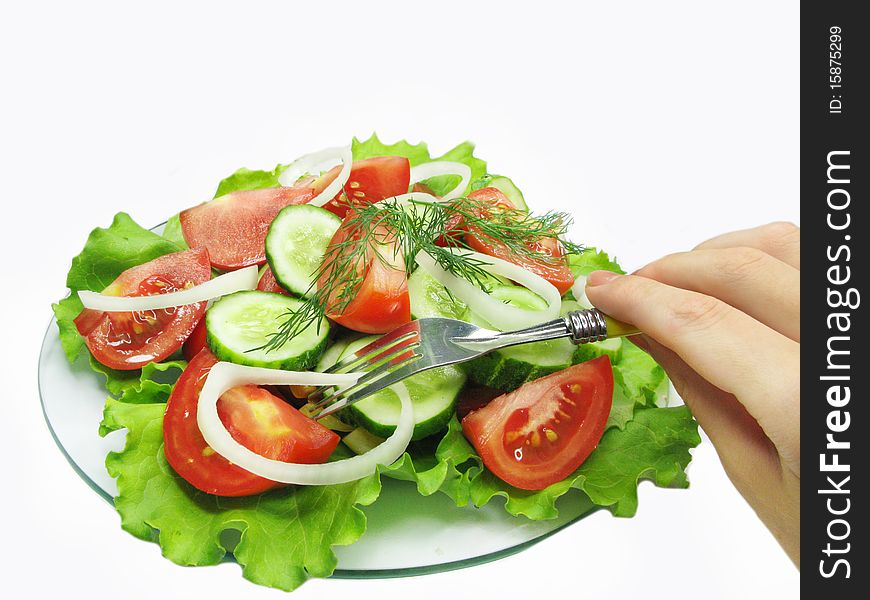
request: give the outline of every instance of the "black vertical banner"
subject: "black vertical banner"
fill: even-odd
[[[867,240],[870,230],[866,207],[870,200],[870,165],[868,132],[865,115],[870,109],[866,81],[870,73],[868,54],[870,22],[857,14],[867,3],[820,1],[801,4],[801,221],[803,242],[802,297],[802,443],[806,469],[802,469],[801,581],[810,598],[866,598],[870,592],[867,558],[870,541],[866,527],[868,472],[866,468],[870,433],[866,384],[870,381],[870,338],[867,326],[870,297],[864,284],[870,264]]]

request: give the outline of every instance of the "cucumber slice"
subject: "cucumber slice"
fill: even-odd
[[[547,308],[547,301],[527,288],[509,284],[490,288],[490,295],[506,304],[515,306],[522,309],[529,310],[543,310]]]
[[[350,448],[355,454],[360,455],[365,453],[373,449],[382,443],[384,439],[369,432],[365,429],[361,427],[357,427],[342,438],[342,442]]]
[[[522,193],[516,185],[507,176],[493,175],[486,175],[472,183],[472,189],[474,190],[486,187],[493,187],[500,190],[514,205],[518,209],[528,212],[528,208]]]
[[[269,352],[251,349],[262,347],[268,340],[268,335],[276,331],[278,323],[287,312],[299,310],[303,301],[286,296],[263,291],[242,291],[225,296],[213,304],[206,313],[207,342],[211,350],[219,359],[245,365],[290,370],[305,370],[314,366],[325,349],[329,328],[328,323],[312,324],[295,337],[287,341],[281,348]]]
[[[314,370],[318,372],[323,372],[330,368],[337,363],[338,363],[349,344],[357,338],[339,338],[332,345],[328,346],[323,354],[320,358]]]
[[[441,317],[457,319],[461,319],[467,310],[466,305],[461,301],[453,297],[443,285],[422,269],[418,269],[408,278],[408,287],[412,318]]]
[[[419,440],[444,429],[455,411],[455,406],[466,380],[466,374],[457,366],[448,366],[423,372],[404,380],[414,407],[415,425],[412,440]],[[400,412],[400,401],[397,395],[388,388],[357,402],[346,409],[348,414],[347,418],[374,435],[386,438],[394,432],[397,425]],[[379,337],[369,336],[350,343],[341,357],[342,360]]]
[[[617,364],[621,358],[623,342],[622,338],[612,338],[599,342],[577,345],[572,358],[573,365],[583,362],[605,355],[610,357],[611,364]]]
[[[272,222],[265,240],[266,257],[274,275],[279,284],[292,293],[302,296],[307,296],[314,292],[314,276],[320,267],[328,245],[341,223],[341,219],[327,210],[309,205],[290,205],[281,210]]]
[[[411,308],[412,318],[441,317],[457,319],[463,319],[468,311],[465,303],[451,295],[447,288],[422,269],[418,269],[408,278],[408,286]],[[482,281],[495,296],[497,290],[501,290],[498,297],[505,302],[533,302],[532,298],[515,293],[511,290],[521,290],[534,298],[538,298],[541,303],[545,301],[529,290],[512,285],[506,278],[490,274]]]
[[[571,366],[577,348],[569,339],[565,338],[524,344],[495,351],[467,363],[466,370],[470,379],[476,383],[504,391],[512,391],[527,382],[556,372]],[[492,289],[492,294],[523,308],[534,309],[542,306],[544,301],[537,295],[524,288],[516,286]],[[487,328],[493,328],[485,320],[470,311],[464,319]],[[576,309],[580,306],[571,301],[562,301],[561,315]]]

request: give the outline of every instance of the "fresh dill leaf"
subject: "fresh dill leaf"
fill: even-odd
[[[467,280],[488,292],[491,277],[486,268],[487,262],[461,250],[473,251],[460,234],[451,231],[461,222],[465,230],[504,246],[509,257],[519,260],[556,266],[566,259],[551,254],[531,241],[543,238],[557,238],[568,253],[582,252],[583,247],[563,239],[571,222],[570,216],[561,212],[548,212],[542,215],[532,215],[519,210],[492,206],[479,200],[460,198],[453,201],[436,203],[413,200],[402,202],[391,200],[354,207],[342,223],[339,236],[331,243],[318,270],[312,274],[313,280],[301,309],[285,314],[277,329],[262,348],[268,350],[275,350],[316,322],[318,328],[328,314],[341,314],[355,298],[374,259],[389,268],[404,270],[410,275],[416,267],[415,258],[420,251],[425,251],[447,272]]]

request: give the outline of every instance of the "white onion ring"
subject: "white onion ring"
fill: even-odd
[[[571,288],[572,294],[579,305],[584,309],[593,308],[593,307],[586,294],[585,290],[587,278],[586,276],[579,275],[575,277],[575,281]]]
[[[531,311],[506,304],[488,294],[470,281],[452,274],[445,270],[425,250],[418,253],[415,259],[419,267],[449,289],[452,294],[467,304],[470,309],[498,329],[506,331],[530,327],[558,317],[561,306],[561,297],[558,290],[555,286],[538,275],[505,260],[469,250],[454,248],[445,248],[445,250],[477,259],[489,264],[483,268],[488,272],[508,278],[542,297],[547,304],[547,309]]]
[[[168,293],[145,296],[115,296],[84,290],[77,292],[85,308],[107,312],[124,312],[157,310],[198,303],[239,291],[256,289],[258,281],[258,267],[254,265],[224,274],[196,286]]]
[[[320,464],[303,464],[289,463],[266,458],[237,443],[224,426],[218,415],[217,402],[223,393],[233,387],[246,384],[271,385],[328,385],[345,386],[354,385],[361,373],[337,374],[286,371],[238,365],[226,362],[218,362],[211,368],[198,399],[197,410],[197,423],[206,442],[213,450],[231,462],[254,474],[276,482],[304,485],[333,485],[361,479],[376,471],[378,465],[390,465],[401,456],[410,442],[414,428],[413,405],[404,384],[398,383],[391,387],[401,400],[401,411],[395,432],[382,443],[367,453],[344,460]]]
[[[328,161],[337,159],[342,162],[342,168],[337,177],[327,187],[308,202],[308,204],[319,207],[323,206],[337,195],[348,181],[353,161],[352,150],[350,146],[344,146],[325,149],[305,155],[297,159],[279,176],[278,181],[282,186],[292,186],[301,176],[315,172],[315,168]]]
[[[447,175],[457,175],[461,176],[461,181],[456,187],[441,198],[441,201],[446,201],[454,199],[462,195],[469,185],[471,178],[471,168],[463,163],[448,161],[435,161],[422,164],[411,168],[410,175],[410,185],[436,176]]]

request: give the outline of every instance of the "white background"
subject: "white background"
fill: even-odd
[[[172,3],[5,3],[0,11],[0,160],[3,220],[2,346],[4,477],[0,495],[3,530],[1,596],[9,597],[252,598],[281,596],[242,580],[236,565],[197,569],[177,567],[159,556],[159,548],[121,532],[117,515],[78,478],[55,447],[41,417],[36,382],[38,349],[53,301],[63,296],[65,272],[93,226],[107,226],[116,210],[128,210],[142,224],[152,224],[210,196],[218,180],[240,166],[263,167],[376,130],[384,140],[424,139],[438,152],[468,137],[494,170],[514,177],[533,207],[571,210],[576,215],[575,240],[609,249],[630,269],[723,231],[780,219],[798,221],[799,124],[798,5],[794,2],[483,3],[467,2]],[[798,595],[799,574],[728,482],[709,442],[697,449],[688,492],[641,487],[638,517],[617,520],[602,512],[517,556],[466,570],[409,579],[361,581],[315,580],[296,591],[297,598],[459,598],[501,592],[523,599],[561,591],[576,597],[717,598],[789,598]]]

